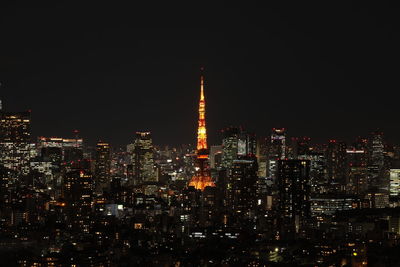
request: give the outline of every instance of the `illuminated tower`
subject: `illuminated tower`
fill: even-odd
[[[192,186],[202,191],[208,186],[211,187],[216,187],[210,176],[207,164],[209,154],[207,143],[206,125],[205,118],[205,108],[204,85],[204,79],[202,74],[201,77],[201,88],[199,106],[198,134],[197,137],[197,160],[198,170],[195,176],[193,176],[188,186]]]

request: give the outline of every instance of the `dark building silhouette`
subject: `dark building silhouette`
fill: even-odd
[[[101,191],[103,190],[109,186],[111,177],[110,178],[111,158],[111,151],[110,144],[105,142],[98,142],[96,146],[96,152],[95,175],[96,189],[97,191]]]
[[[310,216],[310,178],[309,174],[310,170],[310,161],[306,160],[279,160],[278,165],[277,180],[279,200],[278,204],[279,214],[281,221],[282,233],[283,235],[287,234],[290,236],[297,234],[306,223]]]

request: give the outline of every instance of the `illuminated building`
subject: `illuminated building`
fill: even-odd
[[[12,185],[12,181],[11,177],[13,176],[10,171],[10,170],[0,165],[0,206],[4,205],[4,204],[9,202],[10,196],[10,186]]]
[[[218,145],[219,146],[211,146],[210,149],[210,167],[213,169],[217,169],[221,167],[222,153],[222,146]]]
[[[249,219],[254,213],[256,202],[257,197],[256,193],[257,173],[257,162],[255,156],[244,159],[233,160],[232,174],[229,180],[229,190],[230,206],[235,214],[236,212],[236,216]]]
[[[316,151],[311,151],[307,153],[309,154],[299,154],[297,157],[298,160],[309,160],[310,162],[310,178],[311,192],[314,193],[324,193],[327,189],[326,190],[327,181],[325,173],[326,170],[325,157],[324,153]]]
[[[268,164],[267,155],[267,151],[266,142],[265,138],[261,138],[257,140],[256,154],[258,166],[258,176],[266,178],[267,176],[267,162]]]
[[[311,139],[308,137],[301,137],[299,138],[292,138],[292,151],[293,159],[297,159],[300,157],[304,157],[305,155],[309,155],[311,151],[310,142]]]
[[[349,196],[333,195],[326,195],[318,195],[311,198],[311,212],[312,216],[322,216],[320,215],[329,216],[334,215],[335,211],[350,210],[356,206],[354,205],[355,201],[354,197]]]
[[[203,75],[201,75],[201,85],[199,107],[198,132],[197,133],[197,160],[198,170],[196,174],[192,177],[189,183],[189,186],[192,186],[197,189],[203,191],[207,186],[216,187],[209,173],[209,170],[207,165],[209,156],[207,141],[206,125],[205,116],[205,107],[204,86],[204,82]]]
[[[389,225],[388,227],[389,231],[395,233],[400,234],[400,218],[397,214],[397,216],[390,216],[389,219]]]
[[[237,159],[238,149],[238,141],[241,130],[240,128],[232,127],[228,127],[222,131],[223,135],[222,146],[222,167],[228,170],[231,169],[231,168],[233,164],[233,160]]]
[[[90,233],[90,224],[91,226],[90,217],[92,208],[93,194],[93,178],[91,173],[85,165],[91,165],[85,162],[82,162],[78,164],[73,166],[72,170],[65,174],[64,183],[64,187],[63,194],[66,201],[69,216],[70,226],[78,231],[82,231],[84,233]]]
[[[104,189],[110,184],[110,175],[111,161],[110,157],[111,155],[111,151],[109,143],[103,142],[98,142],[96,146],[96,155],[95,172],[95,176],[96,190],[102,191]]]
[[[369,142],[370,158],[371,164],[377,165],[381,167],[383,167],[384,163],[384,154],[385,152],[384,147],[383,132],[377,131],[373,132],[372,133]]]
[[[5,143],[0,143],[0,164],[9,169],[12,170],[15,175],[25,175],[29,173],[29,160],[35,156],[36,149],[34,144],[26,143],[15,143],[7,142]]]
[[[340,142],[336,140],[329,140],[326,155],[326,163],[328,179],[328,183],[333,186],[338,186],[342,189],[346,184],[346,176],[347,162],[346,145],[344,142]]]
[[[286,154],[286,132],[285,128],[273,128],[271,134],[269,141],[267,145],[267,155],[268,159],[267,170],[268,171],[267,175],[273,179],[275,179],[277,170],[277,161],[280,159],[285,159],[287,155]]]
[[[30,111],[24,112],[0,112],[0,142],[5,143],[30,143]]]
[[[369,154],[368,173],[369,185],[373,188],[381,190],[387,191],[389,182],[387,178],[388,174],[385,174],[385,150],[384,145],[383,132],[377,131],[372,132],[369,140],[368,149]]]
[[[61,162],[70,162],[79,160],[83,159],[83,139],[77,136],[74,138],[69,138],[71,139],[66,138],[54,137],[39,137],[37,144],[38,150],[41,151],[42,158],[48,158],[54,162],[59,162],[61,157]],[[74,133],[76,134],[78,133],[75,129]]]
[[[150,182],[157,182],[157,176],[154,169],[154,162],[153,147],[152,140],[150,132],[136,132],[136,138],[133,145],[133,156],[132,154],[133,160],[133,176],[134,180],[129,183],[135,185],[139,185],[143,183]]]
[[[14,171],[13,174],[17,175],[26,175],[29,171],[29,159],[34,156],[35,148],[34,144],[30,143],[31,134],[30,129],[30,111],[22,112],[8,112],[0,111],[0,164],[9,169]]]
[[[35,172],[39,174],[43,177],[42,183],[47,185],[52,187],[54,179],[53,174],[53,166],[52,162],[48,161],[41,161],[31,160],[30,163],[30,168],[31,172]]]
[[[397,169],[390,169],[390,196],[392,197],[396,197],[400,196],[400,169],[396,168]]]
[[[347,191],[354,194],[361,195],[365,193],[368,188],[367,177],[367,151],[364,149],[355,147],[346,150],[348,167],[349,168],[348,173],[348,178]]]
[[[279,160],[278,165],[277,180],[279,199],[278,205],[279,212],[282,220],[281,225],[283,227],[283,231],[294,234],[299,232],[300,228],[306,223],[306,221],[310,216],[310,178],[309,174],[310,170],[310,161],[306,160]]]
[[[370,192],[365,195],[365,199],[367,200],[369,204],[369,208],[384,208],[389,207],[389,195],[387,191],[388,190],[386,190],[382,192],[375,192],[375,190],[372,192]]]
[[[230,174],[233,163],[235,160],[243,158],[250,156],[252,157],[256,155],[257,151],[257,144],[256,139],[254,134],[250,134],[245,131],[240,127],[228,127],[222,131],[223,135],[222,146],[222,167],[229,171],[227,172]]]

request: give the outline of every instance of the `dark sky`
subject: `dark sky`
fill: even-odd
[[[159,5],[154,1],[149,6],[129,5],[118,5],[109,0],[107,4],[82,4],[78,5],[55,3],[49,6],[0,3],[0,95],[7,110],[32,110],[33,134],[47,136],[70,136],[72,129],[79,129],[83,137],[92,143],[98,139],[109,140],[112,144],[121,145],[131,142],[135,131],[151,130],[156,144],[194,143],[197,119],[197,104],[199,92],[199,67],[206,67],[207,124],[211,143],[218,143],[219,129],[231,125],[240,125],[259,134],[267,134],[271,127],[286,127],[291,136],[307,135],[317,141],[324,141],[330,138],[350,140],[359,135],[364,135],[378,127],[385,131],[389,141],[400,143],[399,100],[396,93],[399,88],[400,36],[399,9],[382,3],[349,2],[342,4],[330,3],[274,4],[259,6],[243,0],[241,5],[225,5],[207,4],[202,1],[191,1],[186,5]]]

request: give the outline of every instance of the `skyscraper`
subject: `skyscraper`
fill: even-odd
[[[230,173],[234,160],[255,156],[257,152],[257,141],[254,134],[251,134],[247,132],[240,127],[227,127],[222,131],[223,135],[222,146],[222,167],[226,169]]]
[[[273,128],[271,134],[269,141],[267,145],[267,156],[268,160],[267,169],[267,175],[272,178],[275,179],[277,170],[277,161],[280,159],[285,159],[286,157],[286,132],[285,128]]]
[[[8,112],[0,111],[0,163],[7,168],[13,170],[15,175],[27,174],[29,171],[29,160],[32,156],[31,154],[34,149],[34,145],[29,142],[31,142],[30,119],[30,111],[20,112]]]
[[[131,181],[130,184],[139,185],[148,182],[153,182],[157,181],[157,177],[154,168],[154,160],[152,138],[150,132],[136,132],[136,138],[133,145],[133,153],[132,157],[133,169],[133,175],[134,181]]]
[[[91,173],[88,167],[91,163],[82,161],[78,163],[74,163],[71,170],[66,173],[64,180],[63,194],[66,201],[70,225],[73,228],[84,233],[89,233],[91,224],[90,215],[92,210],[93,192],[93,178]]]
[[[229,127],[227,128],[222,130],[223,137],[222,142],[222,167],[226,169],[226,170],[230,170],[231,169],[233,164],[233,160],[237,159],[238,149],[238,141],[241,130],[240,128],[236,127]]]
[[[110,144],[105,142],[98,142],[96,148],[96,155],[95,172],[95,176],[96,190],[100,191],[106,188],[109,184],[111,180],[110,173],[111,163],[111,159],[110,157],[111,153]]]
[[[258,171],[256,158],[253,156],[245,159],[234,160],[232,168],[232,174],[229,180],[229,191],[230,205],[234,213],[238,216],[250,219],[253,214],[256,203],[257,196],[256,194],[257,172]]]
[[[369,139],[368,150],[369,157],[368,164],[368,178],[370,187],[374,189],[374,190],[378,189],[379,190],[388,191],[388,187],[389,183],[388,175],[385,168],[385,154],[384,137],[383,132],[379,131],[373,131]]]
[[[348,173],[348,181],[346,190],[350,193],[360,195],[364,194],[368,188],[367,177],[367,156],[366,139],[360,139],[351,147],[346,150],[347,155]]]
[[[205,108],[204,85],[204,78],[202,74],[201,76],[200,100],[199,103],[199,117],[198,121],[197,142],[197,160],[198,170],[196,174],[192,178],[189,183],[189,186],[192,186],[199,190],[203,191],[207,186],[216,187],[210,175],[208,165],[209,151],[207,143],[206,123],[205,118]]]
[[[306,160],[279,160],[278,164],[277,181],[279,193],[279,210],[281,217],[281,226],[291,234],[298,233],[302,226],[310,216],[310,179],[309,175],[310,167],[310,161]]]
[[[31,135],[30,128],[30,115],[31,115],[30,111],[18,112],[6,112],[0,111],[0,142],[7,143],[7,142],[18,143],[29,143]]]
[[[346,171],[347,167],[346,159],[347,161],[346,147],[346,143],[335,140],[329,140],[326,155],[326,165],[327,169],[328,181],[331,185],[338,185],[341,189],[346,183],[347,175]],[[336,191],[336,187],[334,190]]]

